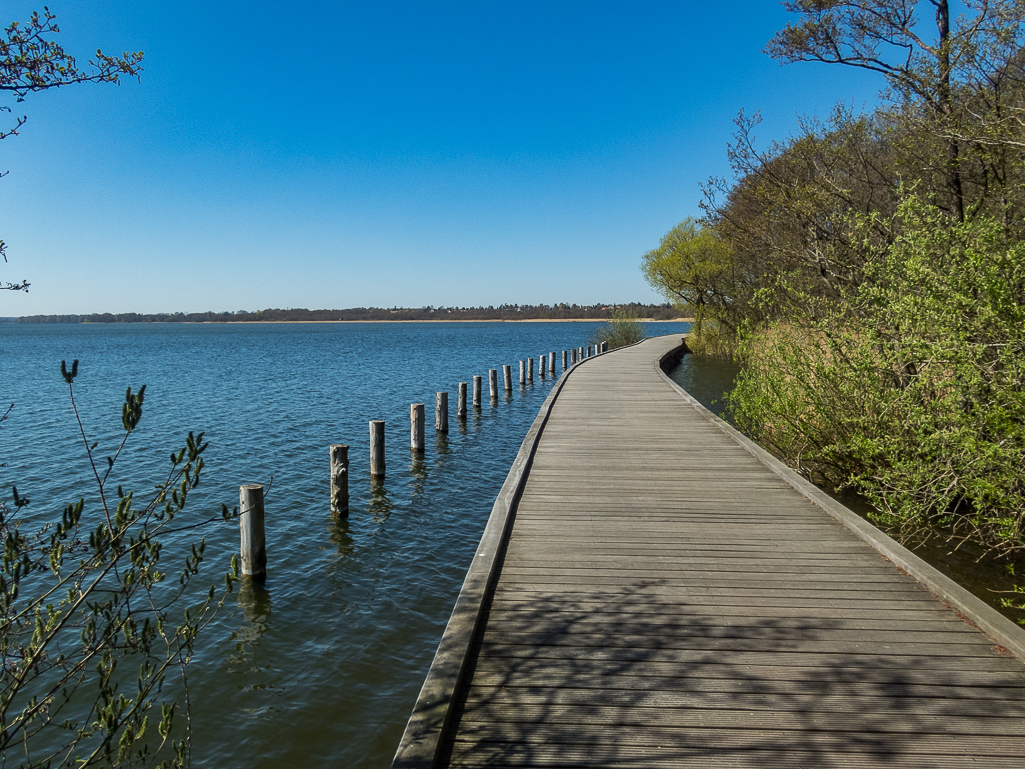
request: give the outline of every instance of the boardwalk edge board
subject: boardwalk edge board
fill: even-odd
[[[497,575],[496,567],[499,563],[514,516],[514,511],[524,486],[542,433],[556,401],[570,374],[580,366],[606,353],[579,360],[563,373],[542,405],[523,442],[497,498],[441,640],[392,762],[391,769],[429,769],[435,765],[442,737],[448,725],[456,692],[462,683],[474,638],[479,628],[484,606]]]
[[[834,499],[724,421],[709,411],[667,375],[666,370],[688,352],[684,338],[679,346],[667,352],[655,362],[655,368],[664,381],[679,394],[706,419],[732,438],[746,450],[807,499],[834,518],[899,568],[903,570],[974,625],[997,644],[1025,663],[1025,629],[1004,616],[970,592],[940,572],[870,523]]]

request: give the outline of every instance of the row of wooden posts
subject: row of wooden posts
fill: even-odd
[[[267,565],[264,520],[264,488],[262,484],[248,484],[240,487],[239,514],[241,538],[241,573],[259,582],[265,579]],[[345,517],[349,511],[348,477],[349,471],[348,444],[330,445],[330,501],[332,514]],[[369,424],[370,440],[370,476],[378,480],[385,476],[385,461],[384,420],[371,420]],[[425,407],[422,402],[410,405],[411,438],[410,444],[412,452],[423,453],[425,448]],[[608,351],[608,342],[561,351],[563,372],[583,358]],[[449,421],[448,392],[437,392],[435,407],[435,424],[437,433],[447,433]],[[467,382],[459,382],[457,388],[456,418],[465,419],[467,415]],[[543,379],[549,371],[554,375],[556,364],[556,352],[539,356],[538,373]],[[521,385],[534,379],[534,358],[519,361],[519,381]],[[482,401],[482,377],[476,374],[472,380],[472,405],[480,409]],[[489,394],[492,400],[498,400],[497,369],[490,369],[488,373]],[[510,365],[502,365],[505,392],[513,391]]]

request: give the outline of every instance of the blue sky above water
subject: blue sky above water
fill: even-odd
[[[729,176],[726,149],[738,110],[761,111],[760,144],[791,134],[798,114],[825,115],[839,99],[860,108],[874,103],[881,82],[868,73],[810,64],[782,67],[760,51],[788,16],[776,2],[420,3],[127,2],[120,0],[55,1],[62,44],[84,62],[90,51],[145,50],[143,81],[113,86],[76,86],[33,95],[12,109],[30,118],[20,135],[0,142],[2,225],[10,261],[0,278],[32,282],[29,294],[3,294],[0,315],[47,313],[214,311],[284,307],[413,306],[660,301],[639,275],[640,257],[682,218],[699,215],[700,184],[712,176]],[[32,4],[6,4],[4,22],[28,17]]]

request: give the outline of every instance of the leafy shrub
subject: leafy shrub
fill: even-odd
[[[836,303],[807,301],[807,312],[747,333],[741,350],[746,365],[729,400],[733,416],[747,432],[810,476],[833,485],[858,489],[877,508],[876,518],[904,538],[928,536],[939,529],[980,543],[991,552],[1006,553],[1025,548],[1025,246],[1007,239],[1003,226],[985,217],[960,224],[929,205],[906,198],[892,218],[868,216],[857,219],[858,245],[866,253],[864,282]]]
[[[608,324],[597,329],[592,340],[598,343],[607,342],[609,350],[630,345],[640,341],[646,338],[646,329],[639,321],[637,316],[624,309],[615,309],[610,312]]]

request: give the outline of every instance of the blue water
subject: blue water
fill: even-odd
[[[688,354],[683,356],[676,367],[668,373],[670,377],[706,408],[719,417],[729,421],[730,417],[724,396],[733,388],[735,380],[740,370],[740,364],[734,361]]]
[[[90,493],[88,468],[59,366],[61,359],[82,361],[74,393],[87,430],[104,457],[120,438],[120,409],[126,387],[147,384],[143,419],[124,456],[118,481],[144,491],[167,469],[168,456],[190,430],[207,431],[206,478],[190,499],[190,509],[206,511],[237,504],[239,484],[273,482],[267,498],[268,578],[264,589],[236,593],[202,637],[189,674],[194,765],[205,767],[386,767],[390,762],[495,499],[524,436],[554,380],[537,378],[538,355],[587,344],[598,323],[432,323],[428,324],[214,324],[44,325],[0,324],[0,402],[16,406],[0,430],[3,495],[9,499],[11,483],[33,500],[29,509],[40,519],[58,517],[64,504]],[[351,512],[347,520],[334,520],[329,512],[328,445],[349,443]],[[214,584],[239,546],[237,523],[208,526],[206,576]],[[368,420],[385,419],[388,475],[379,487],[370,482]],[[455,418],[455,384],[484,376],[484,407],[461,424]],[[409,453],[409,403],[426,403],[428,447],[420,459]],[[515,389],[492,404],[487,397],[487,370],[511,364]],[[433,434],[434,392],[450,391],[451,432],[446,439]],[[519,387],[517,360],[535,357],[535,382]],[[648,324],[649,334],[685,333],[688,324]]]

